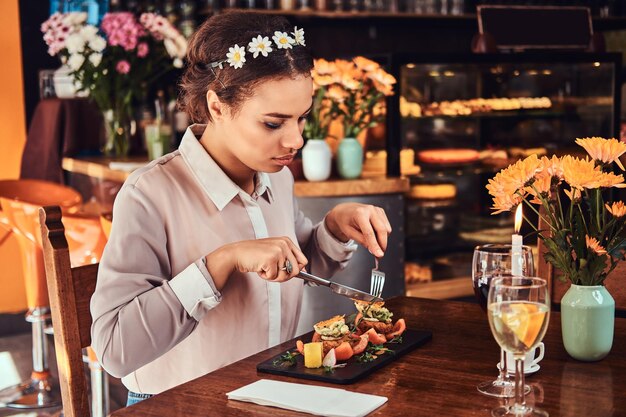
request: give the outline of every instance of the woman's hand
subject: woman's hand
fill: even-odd
[[[255,272],[263,279],[275,282],[284,282],[297,275],[307,264],[308,260],[296,245],[287,237],[274,237],[262,239],[241,241],[225,245],[206,256],[207,269],[213,278],[218,290],[222,288],[233,271],[246,272]],[[291,266],[290,274],[284,269],[288,261]]]
[[[382,257],[387,247],[388,236],[392,230],[390,223],[383,209],[375,206],[356,203],[342,203],[333,208],[326,216],[325,220],[326,226],[331,233],[339,240],[345,242],[351,239],[364,246],[376,257]]]

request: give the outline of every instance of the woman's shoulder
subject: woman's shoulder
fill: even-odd
[[[146,165],[132,172],[126,180],[124,184],[140,188],[151,187],[160,183],[167,183],[186,173],[181,169],[184,165],[178,149],[157,159],[153,160]]]

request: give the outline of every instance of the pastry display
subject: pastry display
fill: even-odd
[[[417,118],[425,116],[437,116],[441,115],[450,116],[466,116],[474,114],[482,114],[500,111],[523,110],[548,109],[552,107],[552,102],[550,98],[546,97],[529,97],[507,98],[478,98],[466,100],[459,100],[435,102],[423,105],[413,102],[408,101],[404,97],[400,97],[400,112],[403,117],[412,117]]]
[[[448,183],[441,184],[422,184],[412,185],[406,196],[411,199],[427,199],[432,200],[451,199],[455,197],[457,192],[456,184]]]
[[[478,160],[480,155],[479,152],[473,149],[434,149],[430,150],[426,150],[418,152],[417,156],[420,161],[430,164],[456,164],[472,162]]]
[[[533,148],[528,148],[512,147],[507,150],[511,158],[525,158],[529,156],[534,154],[539,157],[543,156],[547,154],[547,149],[543,147]]]

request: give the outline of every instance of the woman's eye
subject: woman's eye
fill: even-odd
[[[298,123],[306,122],[307,118],[307,116],[301,116],[300,118],[299,116]]]
[[[274,130],[280,128],[282,125],[282,123],[276,123],[266,122],[264,123],[267,128]]]

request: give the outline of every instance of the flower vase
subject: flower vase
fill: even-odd
[[[337,152],[337,167],[340,177],[346,179],[354,179],[361,176],[363,165],[363,148],[356,138],[344,138],[339,145]]]
[[[127,109],[108,109],[103,112],[104,126],[104,153],[108,156],[124,158],[128,156],[132,134],[132,120],[130,113]]]
[[[613,342],[615,307],[615,301],[606,288],[602,285],[592,286],[572,285],[561,299],[561,319],[562,335],[564,346],[569,355],[578,360],[585,361],[597,361],[602,359],[610,352]]]
[[[332,154],[330,148],[324,139],[309,139],[302,150],[302,163],[304,176],[309,181],[323,181],[329,178],[331,173],[331,168]]]

